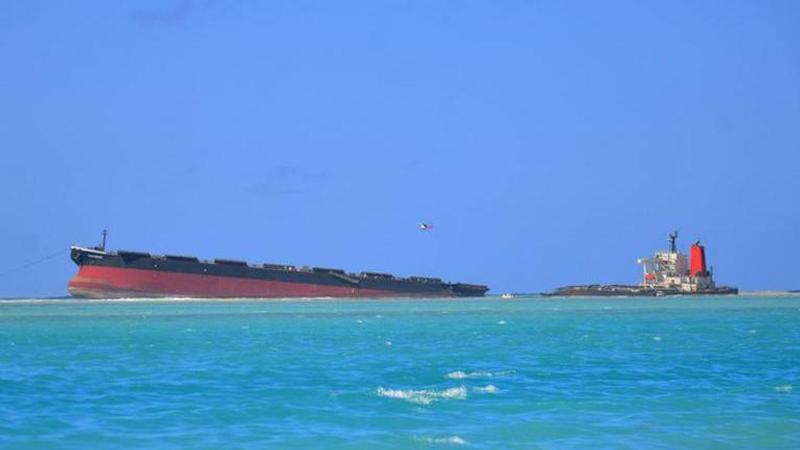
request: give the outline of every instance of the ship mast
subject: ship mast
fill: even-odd
[[[102,235],[102,239],[101,243],[98,250],[105,251],[106,246],[107,234],[107,229],[104,229]]]
[[[678,236],[678,231],[676,230],[669,234],[670,252],[671,253],[677,253],[676,240]]]

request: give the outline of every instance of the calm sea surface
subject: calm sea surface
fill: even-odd
[[[800,297],[726,298],[445,300],[169,301],[0,301],[0,448],[549,448],[800,448]]]

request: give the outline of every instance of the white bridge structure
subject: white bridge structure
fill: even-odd
[[[675,231],[669,235],[670,247],[668,251],[658,252],[652,257],[638,259],[637,262],[643,266],[643,279],[639,286],[647,288],[657,288],[676,289],[682,292],[691,293],[715,288],[712,271],[706,269],[705,253],[704,247],[697,242],[692,245],[690,251],[691,258],[677,250],[676,241],[679,233]]]

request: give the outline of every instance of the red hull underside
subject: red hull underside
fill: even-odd
[[[93,298],[150,297],[247,298],[325,297],[404,297],[437,294],[429,293],[411,293],[353,287],[310,284],[215,276],[98,266],[81,266],[78,272],[69,282],[68,289],[71,295],[78,297]]]

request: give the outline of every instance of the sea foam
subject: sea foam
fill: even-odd
[[[389,398],[400,399],[413,403],[424,405],[428,405],[435,401],[442,400],[463,400],[467,398],[467,389],[463,386],[439,390],[416,390],[410,389],[406,390],[398,389],[387,389],[380,386],[376,392],[378,396]]]
[[[490,393],[492,394],[497,393],[499,389],[495,386],[491,384],[490,384],[483,387],[477,386],[479,387],[473,387],[472,390],[476,392],[486,393]]]
[[[446,437],[426,437],[416,438],[418,441],[430,444],[439,444],[462,445],[468,445],[468,442],[464,439],[458,436],[448,436]]]
[[[451,372],[445,375],[446,378],[455,379],[485,378],[499,377],[512,375],[515,372],[512,370],[503,370],[495,372],[485,371],[472,371],[474,372],[455,371]]]

